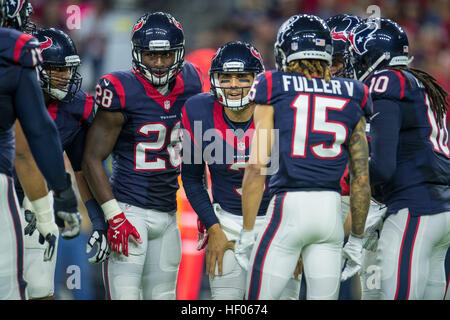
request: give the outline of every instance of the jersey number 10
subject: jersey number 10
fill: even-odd
[[[445,122],[445,120],[442,120],[442,124],[440,128],[438,125],[434,113],[431,109],[429,99],[427,94],[425,94],[425,103],[427,107],[427,114],[430,125],[432,130],[430,134],[429,139],[433,146],[434,151],[445,155],[446,157],[450,157],[450,152],[448,144],[448,134]]]

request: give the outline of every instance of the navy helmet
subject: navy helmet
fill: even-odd
[[[26,0],[0,0],[0,27],[12,28],[17,30],[30,33],[35,30],[35,25],[31,22],[29,17],[33,12],[33,8],[31,4]]]
[[[223,87],[220,86],[219,81],[219,74],[224,73],[251,73],[254,77],[258,74],[264,71],[264,66],[262,57],[258,50],[253,46],[251,44],[239,41],[232,41],[220,47],[212,58],[211,65],[209,72],[211,87],[211,93],[215,96],[217,101],[223,105],[231,109],[237,110],[241,109],[250,104],[249,93],[244,96],[243,91],[247,88],[249,89],[252,85],[251,83],[248,87],[241,87],[242,91],[241,98],[235,100],[227,99]]]
[[[351,77],[348,73],[349,67],[347,62],[346,45],[347,39],[350,32],[358,23],[362,21],[360,17],[350,14],[338,14],[327,19],[326,22],[329,27],[330,28],[333,46],[333,64],[337,62],[343,64],[343,68],[335,73],[334,76],[339,77],[343,76],[346,77]]]
[[[44,91],[52,97],[58,100],[67,101],[71,101],[76,93],[80,88],[82,79],[77,70],[81,62],[74,44],[71,38],[63,31],[53,28],[39,29],[34,35],[40,43],[40,48],[43,61],[39,68],[40,72],[41,84]],[[68,68],[69,72],[69,78],[65,78],[55,75],[54,71],[60,70],[60,68]]]
[[[181,25],[172,15],[162,12],[149,13],[143,15],[135,24],[132,31],[132,56],[133,68],[144,76],[148,81],[156,86],[164,85],[174,80],[181,71],[184,64],[185,50],[185,42],[183,30]],[[158,67],[145,65],[142,60],[142,51],[175,51],[175,59],[172,65],[165,67]],[[165,74],[165,77],[158,76],[158,74]]]
[[[388,66],[408,65],[413,60],[409,58],[409,45],[407,35],[400,25],[393,21],[385,18],[379,18],[375,19],[368,19],[359,23],[350,33],[348,37],[347,48],[354,78],[363,81],[369,74],[375,70],[384,68]]]
[[[350,32],[358,23],[362,21],[360,17],[350,14],[338,14],[327,19],[326,22],[330,29],[333,45],[333,58],[337,55],[344,55],[346,44],[347,39]]]
[[[282,24],[278,31],[276,42],[274,46],[274,51],[277,69],[284,71],[290,61],[301,59],[315,59],[327,61],[331,66],[333,49],[330,30],[325,21],[319,17],[307,14],[301,14],[292,16]]]

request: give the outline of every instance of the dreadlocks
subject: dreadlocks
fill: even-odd
[[[439,127],[442,128],[445,118],[446,112],[449,107],[449,103],[446,99],[448,94],[437,82],[435,78],[423,71],[405,66],[391,66],[390,69],[396,70],[400,72],[404,75],[403,71],[408,71],[413,75],[424,85],[427,92],[430,98],[430,107],[434,114],[438,122]],[[411,80],[405,76],[409,84],[411,88],[412,86]]]
[[[300,60],[296,60],[289,62],[289,63],[285,71],[290,73],[295,72],[300,73],[305,75],[308,80],[311,80],[311,76],[316,76],[323,77],[327,83],[331,80],[331,75],[329,66],[327,62],[322,60],[312,59],[304,59]]]

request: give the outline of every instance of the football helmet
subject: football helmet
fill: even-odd
[[[393,21],[385,18],[378,18],[376,19],[368,19],[359,23],[353,28],[349,34],[347,44],[349,59],[352,69],[353,77],[358,80],[363,81],[375,70],[389,66],[408,65],[412,60],[409,56],[409,45],[407,35],[400,25]]]
[[[40,48],[43,62],[39,67],[41,85],[44,91],[55,99],[67,102],[71,101],[76,93],[80,89],[82,80],[80,74],[76,71],[81,62],[74,44],[71,38],[64,32],[58,29],[52,28],[46,29],[39,29],[34,35],[40,43]],[[59,74],[55,74],[57,68],[69,68],[69,78],[63,77]]]
[[[35,25],[31,22],[29,17],[33,12],[33,8],[31,4],[26,0],[0,0],[0,27],[12,28],[23,32],[32,33],[35,29]]]
[[[346,46],[347,39],[350,32],[358,23],[362,21],[360,17],[350,14],[338,14],[327,19],[326,22],[330,29],[331,33],[333,48],[333,64],[335,61],[343,63],[343,68],[334,74],[334,76],[339,77],[349,77],[348,72],[346,72],[348,69],[347,65]]]
[[[260,73],[264,71],[264,65],[261,55],[257,49],[251,45],[247,43],[239,41],[234,41],[226,44],[219,48],[213,57],[211,63],[211,67],[209,71],[211,90],[217,101],[226,107],[236,110],[240,110],[250,104],[249,95],[249,91],[244,97],[244,89],[250,89],[252,83],[247,87],[238,87],[242,90],[241,99],[227,99],[225,92],[225,88],[220,86],[219,81],[219,75],[222,73],[251,73],[254,78]],[[227,88],[229,91],[231,88]]]
[[[154,12],[156,13],[146,14],[139,19],[134,26],[132,32],[132,58],[133,68],[147,79],[151,83],[156,86],[161,86],[173,81],[180,72],[184,64],[185,50],[185,43],[183,30],[181,25],[172,15],[162,12]],[[165,67],[160,67],[150,66],[143,63],[142,56],[142,51],[171,51],[175,51],[175,59],[172,65]],[[157,74],[165,74],[165,76],[157,76]]]
[[[315,59],[327,61],[330,66],[332,61],[333,48],[330,29],[323,19],[314,15],[304,14],[292,16],[282,24],[278,31],[277,38],[274,47],[274,51],[277,69],[284,71],[290,61],[301,59]]]

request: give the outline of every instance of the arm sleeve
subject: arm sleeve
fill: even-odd
[[[371,119],[370,130],[370,138],[371,150],[369,166],[370,174],[370,179],[371,185],[375,186],[390,180],[394,174],[396,169],[398,139],[401,125],[401,118],[400,107],[394,100],[381,99],[374,101],[374,113]]]
[[[57,191],[61,191],[67,188],[67,183],[62,148],[58,131],[53,121],[49,115],[45,107],[41,88],[38,82],[37,75],[37,70],[33,68],[22,68],[15,96],[15,102],[18,118],[22,126],[25,135],[27,139],[32,153],[39,168],[49,184],[51,189]]]
[[[214,224],[219,222],[215,214],[204,182],[205,176],[205,164],[182,164],[181,175],[184,189],[187,197],[192,207],[204,225],[208,229]]]
[[[219,222],[214,212],[207,189],[204,182],[205,180],[205,164],[202,157],[195,157],[195,154],[201,151],[200,146],[195,143],[194,137],[191,128],[191,123],[188,118],[188,112],[185,105],[183,109],[182,122],[182,127],[184,131],[183,136],[182,158],[183,160],[181,168],[181,178],[186,195],[192,207],[206,228],[208,229],[214,224]]]

